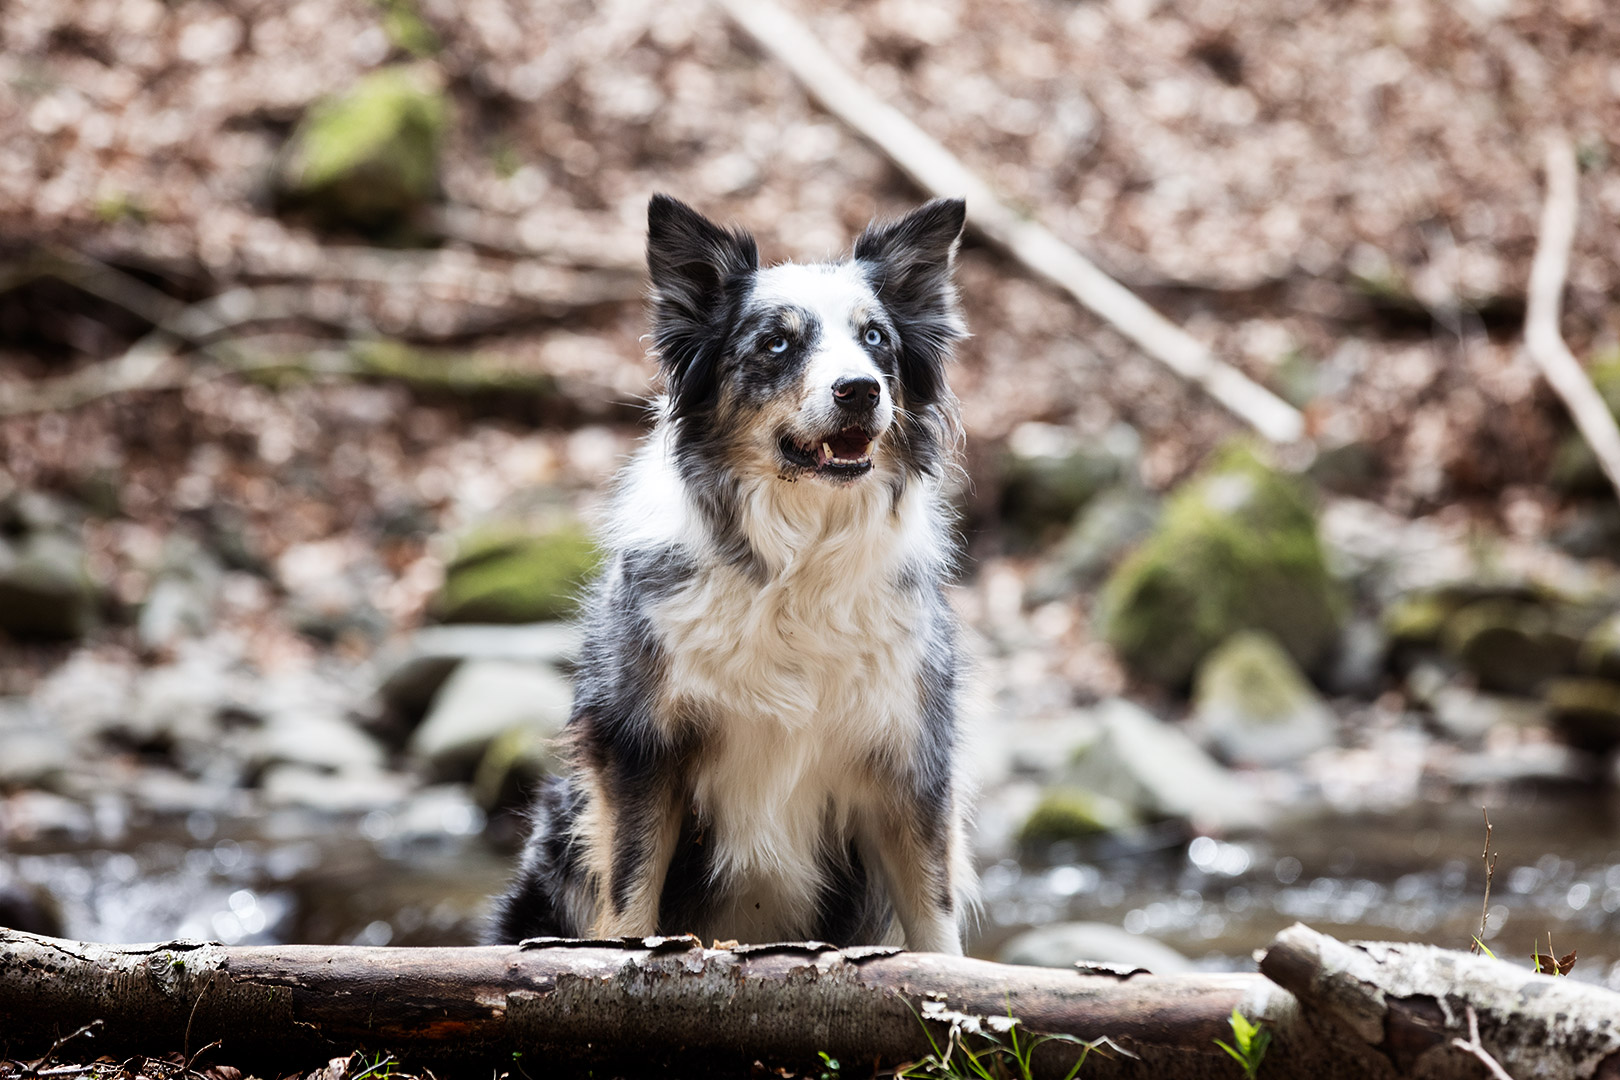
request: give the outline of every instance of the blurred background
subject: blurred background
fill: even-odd
[[[589,537],[611,475],[646,427],[644,204],[658,190],[754,230],[768,259],[836,256],[873,215],[897,214],[925,197],[712,7],[695,0],[10,0],[0,7],[0,923],[106,941],[469,943],[520,839],[523,796],[553,762],[577,640],[566,620],[597,559]],[[1580,215],[1562,331],[1612,406],[1620,406],[1620,23],[1600,0],[881,0],[795,3],[814,34],[877,94],[938,138],[999,192],[1306,415],[1311,445],[1272,449],[1091,315],[970,234],[959,259],[969,338],[953,371],[967,430],[961,525],[969,554],[955,596],[979,657],[977,849],[986,900],[972,951],[1043,964],[1086,958],[1232,969],[1294,919],[1343,936],[1467,945],[1482,930],[1487,806],[1498,852],[1483,935],[1496,954],[1528,964],[1533,945],[1581,952],[1574,976],[1619,985],[1620,505],[1520,345],[1546,131],[1568,131],[1580,163]]]

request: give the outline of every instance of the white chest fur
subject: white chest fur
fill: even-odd
[[[919,676],[925,614],[918,593],[897,581],[903,560],[933,539],[929,504],[908,498],[895,507],[889,489],[873,484],[856,491],[778,483],[759,492],[744,518],[751,545],[767,569],[764,578],[727,563],[710,563],[650,611],[664,655],[664,703],[670,714],[699,718],[704,747],[691,780],[694,802],[712,826],[712,865],[741,891],[738,918],[750,933],[801,926],[814,903],[822,848],[872,801],[874,760],[904,758],[916,740],[921,708]]]

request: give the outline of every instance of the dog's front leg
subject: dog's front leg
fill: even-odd
[[[931,790],[898,781],[891,787],[887,798],[865,815],[858,832],[860,850],[868,866],[876,869],[886,885],[908,949],[962,955],[962,944],[955,906],[957,863],[961,839],[950,786],[931,785]]]
[[[596,916],[590,935],[601,938],[650,935],[658,932],[659,907],[664,884],[678,838],[684,805],[683,795],[673,768],[647,769],[621,768],[608,768],[596,790],[601,813],[590,826],[592,858],[597,884]]]

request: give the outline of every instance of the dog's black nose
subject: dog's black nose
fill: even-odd
[[[880,385],[877,380],[869,377],[840,378],[833,386],[833,394],[836,402],[843,409],[852,411],[868,409],[876,404],[880,395]]]

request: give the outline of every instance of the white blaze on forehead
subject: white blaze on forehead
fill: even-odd
[[[859,268],[852,263],[802,265],[789,263],[768,268],[757,273],[751,300],[753,308],[787,305],[807,310],[819,320],[823,333],[842,333],[853,339],[854,328],[878,310],[877,298]]]

